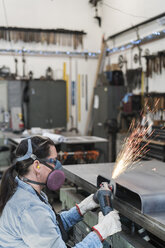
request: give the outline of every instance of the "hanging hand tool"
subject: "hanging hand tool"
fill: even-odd
[[[98,22],[99,27],[101,27],[101,22],[102,20],[100,16],[98,16],[98,9],[96,7],[95,11],[96,13],[94,17]]]
[[[83,99],[85,94],[84,93],[84,75],[82,75],[82,97]]]
[[[15,77],[19,76],[18,75],[18,61],[16,57],[14,61],[15,61]]]
[[[97,190],[93,197],[93,198],[95,202],[100,204],[100,207],[102,212],[104,216],[108,214],[109,212],[113,211],[112,203],[112,199],[114,191],[114,186],[112,185],[114,184],[110,185],[106,182],[102,182],[100,186],[99,190]]]
[[[78,120],[80,123],[81,119],[81,78],[79,73],[78,76],[78,83],[77,81],[78,91],[77,93],[78,97]]]
[[[25,59],[24,50],[22,50],[22,55],[23,69],[23,78],[25,78],[25,66],[26,60]]]
[[[86,73],[85,78],[85,91],[86,95],[85,104],[85,108],[87,112],[88,110],[88,76]]]
[[[72,101],[72,106],[76,105],[75,104],[75,81],[70,82],[73,84],[71,84],[72,88],[71,93],[72,91],[72,99],[71,97]]]

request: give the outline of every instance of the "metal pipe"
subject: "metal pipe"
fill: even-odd
[[[116,37],[126,32],[130,31],[139,27],[153,21],[163,17],[165,16],[165,13],[161,13],[163,14],[158,15],[147,20],[136,25],[126,29],[122,31],[108,37],[107,40],[107,41]]]

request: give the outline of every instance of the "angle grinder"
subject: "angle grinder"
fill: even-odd
[[[93,199],[96,203],[100,204],[100,207],[102,212],[104,216],[108,214],[111,211],[113,211],[112,200],[114,197],[116,189],[116,185],[114,181],[112,179],[110,184],[109,184],[106,182],[102,182],[100,185],[100,187],[96,192],[93,197]]]

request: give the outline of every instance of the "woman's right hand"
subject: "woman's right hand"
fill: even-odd
[[[117,211],[115,210],[113,210],[105,216],[100,212],[99,213],[99,223],[91,228],[97,233],[101,240],[102,241],[107,238],[107,237],[112,235],[116,233],[121,231],[121,224],[119,215]]]

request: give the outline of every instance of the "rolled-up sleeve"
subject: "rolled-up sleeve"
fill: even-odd
[[[71,208],[71,209],[67,211],[63,211],[60,215],[62,221],[65,229],[67,231],[74,225],[83,219],[78,212],[76,207],[75,207]]]
[[[102,248],[103,246],[98,236],[93,232],[92,232],[88,234],[80,243],[76,244],[75,248]]]
[[[63,223],[65,230],[67,231],[74,225],[83,219],[78,212],[76,207],[74,207],[69,210],[70,211],[65,211],[60,214],[61,219]],[[83,241],[75,245],[77,246],[74,247],[79,248],[95,248],[99,248],[103,247],[101,242],[98,236],[93,232],[90,232],[83,240]]]

